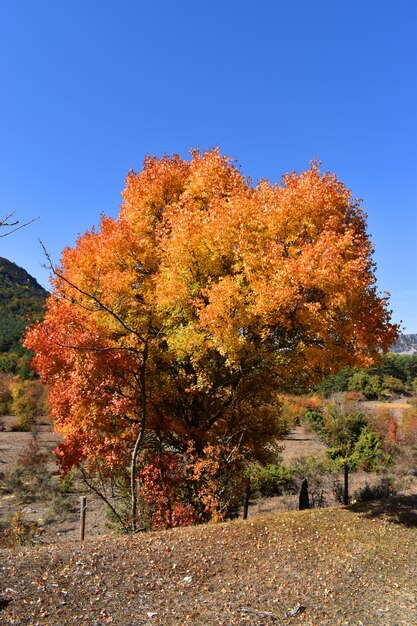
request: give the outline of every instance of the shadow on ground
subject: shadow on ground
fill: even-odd
[[[347,507],[347,509],[357,513],[363,514],[368,519],[383,517],[391,522],[411,527],[417,527],[417,496],[396,496],[388,499],[366,502],[358,502]]]

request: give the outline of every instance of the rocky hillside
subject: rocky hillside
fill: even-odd
[[[402,334],[399,338],[395,344],[391,349],[391,352],[399,354],[410,354],[417,353],[417,334]]]
[[[48,292],[31,276],[22,268],[7,259],[0,257],[0,353],[19,350],[19,341],[29,320],[38,319],[42,317],[44,305]]]
[[[38,313],[42,309],[48,293],[28,272],[14,263],[4,258],[0,257],[0,313],[4,314],[5,312],[20,315],[26,315],[34,312]]]

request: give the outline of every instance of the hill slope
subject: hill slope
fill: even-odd
[[[42,318],[44,304],[48,293],[38,282],[23,269],[7,259],[0,257],[0,353],[15,351],[21,352],[20,339],[29,320]]]
[[[396,343],[391,347],[390,351],[399,354],[410,354],[417,353],[417,334],[404,334],[400,335]]]
[[[37,624],[68,626],[79,622],[91,624],[220,626],[296,623],[315,625],[348,625],[370,624],[411,626],[417,624],[417,583],[414,572],[417,555],[416,529],[400,523],[406,505],[405,501],[394,503],[394,513],[368,508],[361,513],[347,508],[283,513],[272,517],[262,516],[248,520],[116,538],[107,537],[80,545],[73,543],[14,551],[2,551],[2,624]],[[412,501],[407,517],[408,524],[416,525],[416,502]],[[306,609],[293,617],[286,617],[286,612],[298,604]],[[270,612],[262,616],[256,611]]]
[[[38,314],[43,308],[44,303],[48,293],[28,272],[14,263],[0,256],[0,311],[1,315],[10,314],[14,316],[26,317],[27,314]]]

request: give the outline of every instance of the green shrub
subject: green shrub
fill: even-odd
[[[333,467],[340,469],[343,464],[348,461],[349,455],[346,454],[346,446],[335,446],[326,450],[326,455],[329,460],[333,462]]]
[[[348,391],[357,391],[364,394],[368,399],[373,400],[377,399],[381,395],[382,389],[380,376],[376,375],[371,375],[367,370],[359,369],[353,373],[349,381],[348,386]]]
[[[350,412],[334,406],[330,408],[326,417],[325,424],[322,433],[322,438],[330,447],[341,448],[345,450],[345,455],[348,456],[351,452],[363,429],[366,425],[365,417],[362,413],[356,412]]]
[[[305,418],[312,428],[319,434],[322,432],[324,424],[324,417],[323,413],[319,410],[312,409],[308,409],[305,413]]]
[[[52,494],[51,502],[49,510],[51,517],[57,517],[64,518],[68,516],[72,511],[73,507],[73,503],[71,499],[65,494],[59,492]]]
[[[271,464],[263,466],[253,464],[250,469],[249,474],[251,487],[251,491],[265,497],[277,496],[289,491],[294,491],[295,487],[293,477],[294,473],[294,469],[281,465],[277,465]]]
[[[312,456],[308,457],[302,457],[296,460],[293,465],[294,477],[299,480],[306,478],[308,481],[312,489],[318,489],[322,487],[326,481],[326,477],[336,472],[340,471],[340,464],[331,461],[324,456]]]
[[[383,451],[381,441],[377,433],[368,426],[366,426],[362,431],[358,440],[355,445],[353,452],[349,459],[349,463],[352,468],[357,468],[366,471],[380,471],[382,467],[387,465],[391,462],[391,457]]]
[[[333,446],[326,451],[326,455],[330,461],[334,463],[334,468],[340,470],[343,464],[347,463],[352,470],[358,469],[369,472],[377,472],[391,463],[391,459],[390,455],[384,452],[379,435],[369,426],[365,426],[362,430],[356,442],[352,445],[346,445]]]

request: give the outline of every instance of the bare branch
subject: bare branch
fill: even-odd
[[[106,496],[98,489],[94,485],[89,476],[88,478],[85,471],[80,465],[80,471],[83,481],[87,486],[91,490],[103,500],[118,520],[121,525],[123,529],[127,530],[125,522],[119,514]]]
[[[39,217],[34,218],[23,224],[19,224],[18,220],[11,222],[7,221],[12,218],[15,212],[14,211],[0,220],[0,227],[11,228],[11,229],[4,233],[0,234],[0,238],[5,237],[21,229],[39,219]]]

